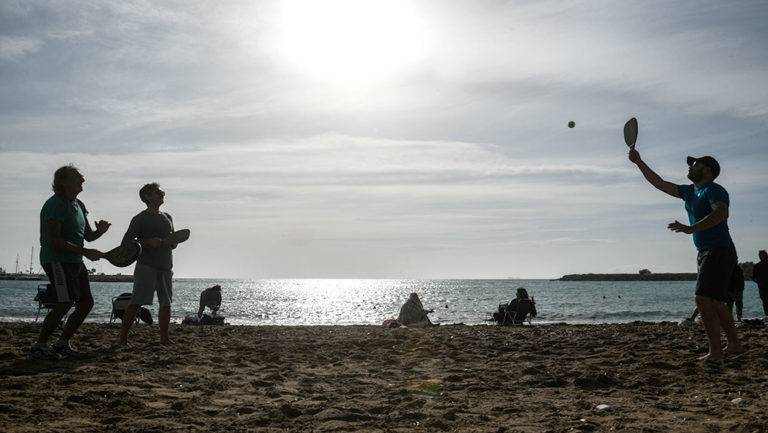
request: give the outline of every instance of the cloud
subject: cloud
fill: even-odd
[[[117,243],[126,220],[141,208],[136,189],[145,182],[158,181],[169,191],[167,209],[194,229],[197,253],[181,251],[180,272],[190,274],[214,266],[225,275],[346,275],[425,276],[428,270],[491,276],[543,276],[600,269],[586,267],[598,262],[606,269],[643,261],[643,249],[652,244],[664,252],[658,263],[676,272],[688,262],[668,254],[691,252],[687,237],[667,237],[666,222],[684,215],[681,204],[654,191],[627,160],[620,127],[629,116],[640,118],[639,150],[654,169],[671,181],[684,182],[684,156],[713,153],[724,166],[722,180],[733,196],[734,234],[750,249],[757,246],[767,208],[761,202],[767,119],[764,2],[741,2],[738,7],[712,2],[595,3],[586,1],[476,2],[413,2],[422,39],[417,55],[391,76],[349,80],[327,78],[285,61],[277,14],[280,2],[138,2],[99,4],[86,2],[7,2],[0,4],[0,63],[0,193],[19,206],[3,216],[5,245],[29,245],[35,238],[38,207],[49,193],[51,172],[71,160],[82,167],[87,179],[84,196],[95,217],[111,219],[115,227],[100,243]],[[212,259],[199,251],[223,252]],[[509,262],[523,270],[506,271]]]
[[[28,37],[0,36],[0,60],[11,61],[16,60],[24,56],[38,51],[43,44],[42,40],[34,38]]]

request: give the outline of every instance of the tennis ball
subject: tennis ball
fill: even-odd
[[[570,128],[574,128],[575,126],[575,122],[573,121],[569,121],[568,123],[568,127]]]

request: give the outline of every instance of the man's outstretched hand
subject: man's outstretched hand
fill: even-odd
[[[687,225],[685,225],[676,220],[675,221],[671,223],[668,225],[668,229],[675,232],[680,232],[688,234],[690,234],[694,232],[692,227]]]

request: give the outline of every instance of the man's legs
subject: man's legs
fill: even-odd
[[[126,309],[122,318],[121,330],[119,340],[122,345],[127,344],[127,340],[129,331],[136,317],[140,304],[130,304]]]
[[[160,333],[160,341],[162,344],[166,344],[170,343],[169,334],[169,327],[171,315],[172,295],[172,277],[173,273],[170,271],[158,271],[156,283],[158,301],[159,303],[158,318]]]
[[[75,309],[68,319],[63,330],[60,340],[68,341],[81,325],[91,310],[94,304],[93,300],[87,300],[89,301],[77,302],[75,304]]]
[[[720,326],[726,334],[727,344],[722,352],[735,354],[744,352],[744,349],[739,340],[731,311],[721,302],[714,300],[713,299],[715,308],[720,324]]]
[[[160,337],[161,343],[170,343],[169,334],[169,326],[171,314],[171,306],[170,305],[166,306],[160,306],[158,314],[158,319],[160,331]]]
[[[696,304],[700,312],[707,337],[709,345],[709,353],[699,358],[700,360],[711,359],[722,359],[723,352],[730,353],[740,353],[745,351],[738,338],[732,315],[725,303],[706,296],[696,295],[695,298]],[[724,331],[727,339],[727,345],[725,349],[721,349],[720,331],[721,327]]]
[[[722,352],[720,338],[720,320],[714,304],[719,301],[705,296],[695,295],[695,302],[699,311],[709,344],[709,353],[699,358],[700,360],[711,359],[722,359]]]
[[[48,313],[44,319],[39,337],[37,341],[40,343],[46,343],[64,316],[74,304],[71,302],[57,302],[53,308]],[[67,324],[69,324],[68,320]]]
[[[764,313],[765,316],[768,317],[768,287],[766,288],[761,288],[763,287],[759,288],[759,294],[762,301]]]

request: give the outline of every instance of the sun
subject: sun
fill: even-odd
[[[413,5],[403,0],[288,0],[283,5],[281,13],[279,56],[291,67],[320,78],[350,81],[362,81],[386,77],[399,73],[419,59],[424,45],[424,35]]]

